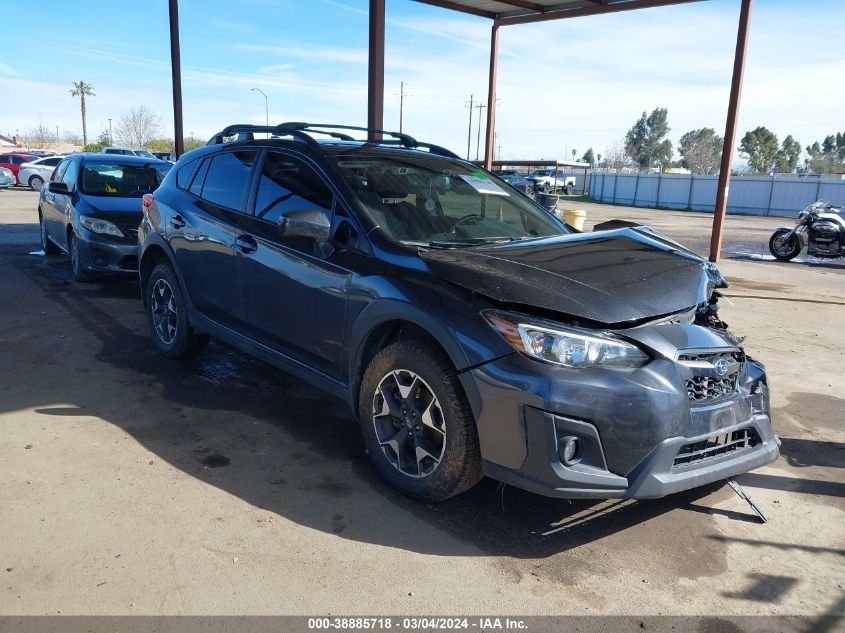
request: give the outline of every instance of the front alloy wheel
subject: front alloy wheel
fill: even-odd
[[[430,501],[441,501],[470,488],[482,478],[478,435],[473,415],[454,366],[444,352],[434,342],[409,339],[396,341],[386,346],[369,361],[361,380],[358,403],[359,417],[366,447],[376,469],[389,483],[409,496]]]
[[[176,339],[178,328],[178,315],[172,288],[165,279],[158,279],[152,289],[150,300],[152,319],[155,331],[159,339],[164,345],[171,346]]]
[[[769,248],[772,255],[777,259],[781,261],[790,261],[800,254],[802,246],[798,235],[786,228],[777,230],[771,237],[769,243]]]
[[[427,383],[419,375],[409,370],[399,369],[390,372],[381,379],[373,399],[372,410],[373,427],[380,447],[387,460],[400,472],[410,477],[419,478],[432,474],[441,463],[446,445],[446,427],[443,412],[437,398]]]

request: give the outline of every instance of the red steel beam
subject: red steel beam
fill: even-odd
[[[736,137],[737,118],[740,102],[747,48],[749,28],[752,4],[752,0],[742,0],[738,26],[736,46],[732,80],[721,161],[710,246],[710,262],[716,262],[719,257],[722,243],[724,219],[726,214],[731,174],[731,166]]]
[[[383,130],[384,110],[384,70],[385,48],[385,0],[369,0],[369,49],[368,72],[368,98],[367,127],[371,130]],[[370,140],[381,140],[381,134],[370,134]]]
[[[497,64],[499,33],[499,25],[494,22],[491,31],[490,60],[489,65],[488,88],[487,117],[486,128],[484,166],[487,170],[491,169],[494,155],[496,100]]]
[[[184,152],[183,111],[182,105],[181,64],[178,13],[178,0],[169,0],[169,15],[172,83],[174,118],[175,157],[178,159]]]
[[[576,9],[564,9],[550,10],[544,13],[495,18],[495,23],[500,26],[522,24],[603,14],[688,3],[702,1],[704,0],[629,0],[631,1],[584,7]]]

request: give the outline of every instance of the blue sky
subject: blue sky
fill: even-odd
[[[723,133],[739,0],[711,0],[679,6],[505,28],[501,34],[497,139],[503,158],[561,157],[573,148],[581,155],[590,146],[599,154],[621,139],[642,110],[668,106],[672,142],[691,129],[708,126]],[[180,0],[185,128],[204,138],[231,122],[264,122],[264,99],[250,88],[259,87],[269,95],[271,121],[312,120],[364,124],[366,116],[367,0]],[[76,0],[72,2],[0,2],[6,28],[0,49],[0,92],[6,105],[0,113],[0,133],[26,131],[39,123],[81,133],[79,102],[68,95],[72,81],[84,80],[94,85],[97,96],[89,101],[89,136],[94,136],[134,106],[145,105],[160,115],[164,132],[172,133],[166,0],[115,2]],[[765,124],[782,138],[791,132],[804,146],[845,127],[845,52],[839,32],[845,20],[845,3],[840,0],[756,0],[739,132]],[[386,128],[398,128],[399,81],[407,83],[404,126],[407,133],[466,153],[469,94],[485,99],[490,22],[405,0],[387,0]],[[475,155],[476,131],[473,125],[471,152]]]

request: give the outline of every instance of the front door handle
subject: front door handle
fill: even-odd
[[[175,229],[180,229],[185,227],[186,223],[184,218],[181,215],[177,214],[170,218],[170,226]]]
[[[246,254],[251,253],[256,251],[258,247],[257,242],[251,237],[247,235],[239,235],[236,239],[235,243],[237,247],[241,252]]]

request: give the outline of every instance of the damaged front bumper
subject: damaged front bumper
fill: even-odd
[[[476,413],[484,472],[495,479],[548,496],[572,498],[644,498],[659,497],[732,477],[776,460],[779,454],[771,424],[765,371],[762,365],[745,357],[731,335],[694,325],[677,324],[638,328],[625,334],[650,352],[653,359],[643,367],[578,369],[543,364],[519,354],[504,356],[461,375]],[[728,387],[710,377],[707,358],[739,358]],[[565,460],[565,446],[574,437],[578,441],[576,460]]]

